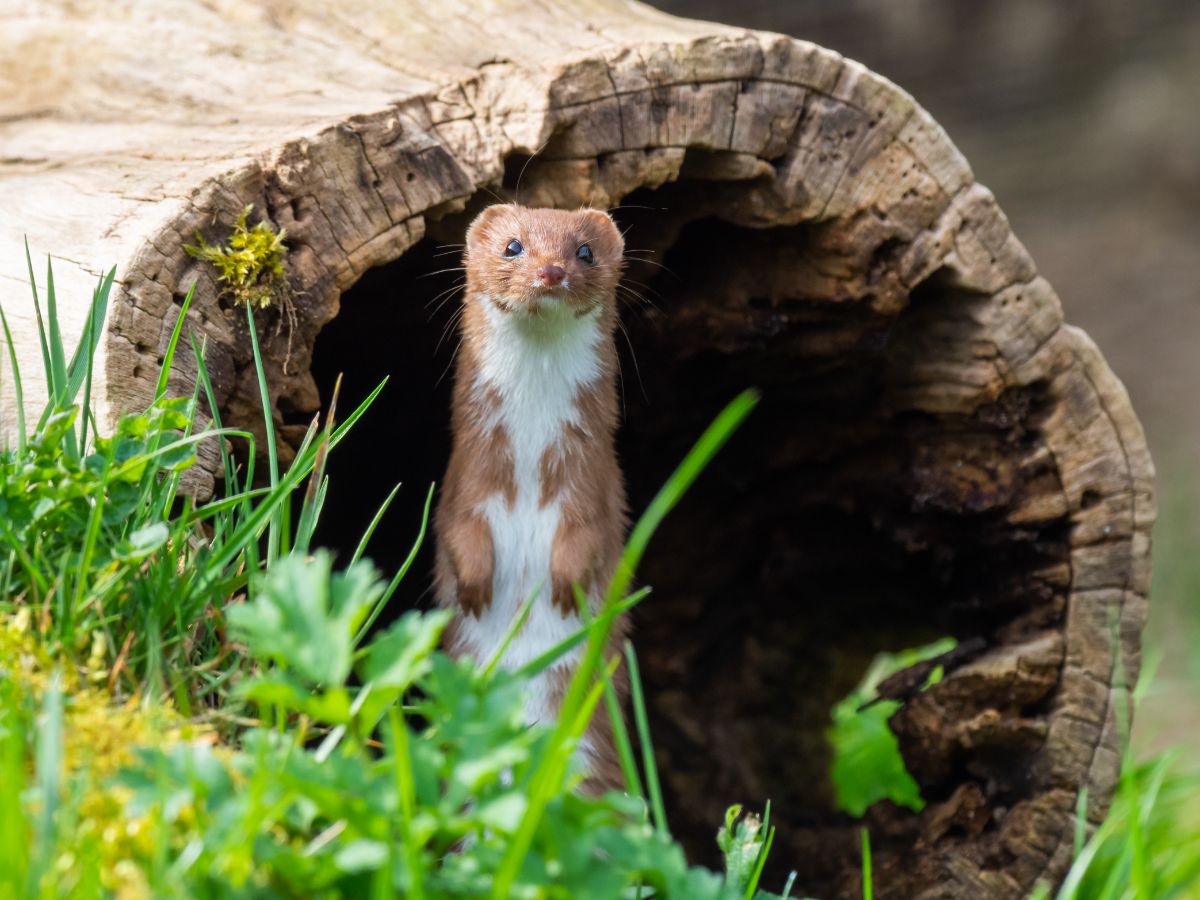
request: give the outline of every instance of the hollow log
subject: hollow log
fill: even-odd
[[[775,870],[798,869],[800,895],[859,897],[858,822],[834,809],[825,732],[832,704],[850,691],[875,653],[949,634],[980,650],[892,716],[903,754],[929,805],[919,814],[877,803],[869,812],[878,897],[1012,897],[1062,877],[1070,861],[1078,797],[1092,826],[1105,815],[1119,769],[1118,714],[1136,674],[1148,586],[1153,467],[1126,393],[1088,337],[1063,322],[1059,301],[945,132],[899,87],[834,52],[786,37],[673,18],[628,0],[573,0],[563,3],[367,0],[345,7],[313,1],[69,3],[34,0],[4,21],[7,51],[0,59],[0,286],[32,403],[40,360],[21,242],[53,258],[61,312],[70,337],[79,332],[96,274],[115,264],[116,284],[96,376],[103,421],[146,403],[184,294],[197,286],[187,324],[204,340],[224,423],[263,431],[245,316],[221,294],[210,267],[184,254],[195,233],[220,242],[245,204],[286,235],[296,322],[260,315],[273,416],[285,458],[328,397],[334,372],[346,370],[348,394],[381,373],[395,375],[333,479],[333,518],[379,501],[396,477],[414,485],[439,476],[445,455],[448,311],[428,302],[455,283],[453,246],[474,213],[498,196],[533,205],[614,207],[631,247],[621,450],[635,508],[642,506],[719,405],[748,384],[761,388],[764,403],[657,537],[642,574],[656,589],[634,622],[671,823],[696,861],[710,861],[724,804],[773,802]],[[181,352],[172,379],[189,391],[197,367]],[[2,379],[4,426],[14,423],[11,377]],[[194,489],[210,491],[216,466],[210,451]]]

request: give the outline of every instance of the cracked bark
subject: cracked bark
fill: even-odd
[[[471,215],[498,193],[535,205],[616,207],[633,247],[654,252],[673,274],[634,258],[629,279],[653,289],[656,308],[630,309],[626,324],[644,387],[627,390],[622,450],[635,504],[642,503],[720,402],[749,382],[763,388],[766,402],[659,537],[643,575],[657,589],[636,624],[672,822],[695,857],[706,856],[724,803],[775,801],[777,865],[798,868],[806,893],[857,897],[856,824],[831,809],[823,733],[831,705],[853,685],[874,652],[949,633],[987,648],[892,718],[908,763],[931,804],[920,816],[879,805],[869,812],[880,897],[1016,897],[1063,874],[1070,857],[1076,796],[1086,786],[1092,824],[1108,808],[1119,760],[1114,704],[1126,700],[1115,660],[1134,678],[1148,586],[1153,467],[1127,397],[1090,340],[1063,322],[1057,299],[943,130],[901,90],[852,61],[802,41],[673,18],[635,4],[583,0],[540,8],[538,42],[510,43],[528,7],[505,0],[482,22],[467,3],[364,2],[349,24],[318,2],[162,5],[135,0],[115,12],[41,0],[9,23],[19,52],[0,71],[0,278],[30,398],[38,396],[36,340],[19,240],[54,256],[65,329],[78,334],[96,270],[116,264],[118,281],[97,377],[105,420],[146,401],[182,295],[197,285],[190,327],[203,336],[224,422],[262,432],[243,316],[219,302],[211,272],[181,251],[196,230],[218,241],[247,202],[289,233],[289,273],[299,312],[290,375],[281,370],[288,338],[262,322],[272,406],[284,461],[322,399],[313,371],[313,346],[372,268],[406,261],[440,269],[432,243],[457,241]],[[373,323],[403,344],[428,333],[422,283],[408,267]],[[22,53],[61,61],[53,78],[27,80]],[[398,353],[394,370],[432,390],[436,377]],[[189,391],[195,365],[180,358],[171,385]],[[216,448],[207,448],[196,491],[211,488]],[[2,383],[4,423],[15,420],[8,378]],[[211,55],[172,51],[202,42]]]

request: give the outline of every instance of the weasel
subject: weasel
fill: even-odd
[[[531,209],[509,204],[487,207],[468,228],[464,257],[467,280],[452,403],[452,449],[434,520],[437,549],[434,583],[437,603],[455,612],[445,641],[449,653],[485,661],[498,649],[523,602],[536,593],[528,619],[505,652],[501,665],[515,670],[582,627],[573,585],[581,585],[592,613],[599,608],[621,553],[628,522],[623,481],[613,444],[618,421],[614,331],[618,323],[616,290],[623,266],[624,241],[610,215],[598,210]],[[602,705],[576,751],[586,770],[585,789],[594,792],[623,787],[609,719]],[[553,722],[583,648],[578,646],[532,682],[525,713],[529,722]],[[628,626],[620,620],[610,641],[619,647]]]

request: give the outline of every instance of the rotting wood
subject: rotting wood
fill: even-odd
[[[271,399],[285,458],[321,401],[310,369],[315,338],[365,271],[398,258],[432,232],[447,240],[494,191],[531,204],[612,206],[656,188],[656,211],[624,211],[642,247],[688,266],[680,284],[654,279],[663,307],[628,322],[654,409],[629,392],[626,465],[635,489],[663,470],[665,453],[696,433],[715,401],[754,380],[768,399],[683,516],[668,524],[645,576],[659,587],[638,628],[673,819],[692,852],[705,853],[725,802],[775,800],[777,864],[800,868],[803,889],[824,896],[856,896],[855,825],[829,810],[822,719],[876,651],[934,632],[984,640],[989,650],[910,703],[893,719],[911,766],[934,803],[921,817],[879,806],[871,811],[880,897],[1018,897],[1068,866],[1079,790],[1088,788],[1088,821],[1099,822],[1113,792],[1119,761],[1116,707],[1136,673],[1149,576],[1153,468],[1127,396],[1090,340],[1063,322],[1058,300],[948,137],[908,95],[858,64],[803,41],[673,18],[623,0],[530,5],[501,0],[483,17],[470,2],[206,3],[77,5],[38,0],[4,22],[10,52],[0,58],[0,284],[31,399],[40,392],[21,241],[53,257],[66,330],[78,332],[95,274],[115,263],[118,281],[96,381],[105,420],[147,401],[179,302],[197,284],[190,326],[208,341],[208,363],[226,422],[256,429],[259,401],[242,317],[222,304],[210,271],[182,251],[196,231],[220,240],[246,203],[289,232],[289,271],[298,314],[292,362],[285,373],[286,338],[264,322]],[[195,367],[181,358],[173,384],[188,389]],[[4,423],[13,423],[11,379],[3,379]],[[632,277],[656,279],[649,264],[634,264]],[[739,586],[754,602],[730,603]]]

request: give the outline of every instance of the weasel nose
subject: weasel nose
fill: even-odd
[[[548,265],[539,268],[537,274],[542,283],[548,286],[553,287],[558,285],[564,280],[566,273],[564,269],[555,265]]]

